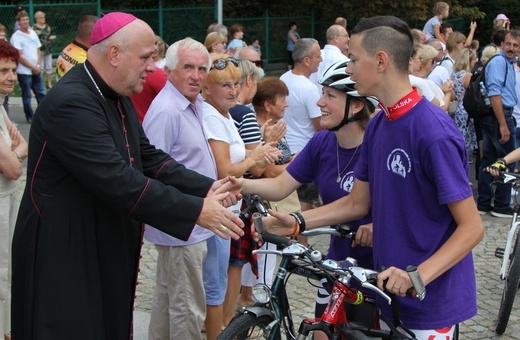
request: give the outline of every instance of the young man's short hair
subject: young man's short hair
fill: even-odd
[[[377,16],[369,18],[362,19],[351,32],[351,36],[356,35],[361,35],[361,44],[368,54],[372,56],[379,51],[383,50],[388,54],[398,70],[408,73],[409,60],[412,54],[413,42],[413,38],[409,27],[405,22],[398,18],[393,16]]]

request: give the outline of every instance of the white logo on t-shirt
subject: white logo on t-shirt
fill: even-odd
[[[406,179],[406,173],[410,173],[411,169],[411,163],[410,158],[406,152],[402,149],[398,148],[393,150],[390,154],[387,159],[387,169],[391,171],[395,174],[399,175]]]
[[[354,178],[353,171],[349,171],[351,172],[347,172],[340,182],[340,186],[345,192],[350,194],[352,190],[354,182]]]

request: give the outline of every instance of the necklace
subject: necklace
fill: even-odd
[[[354,152],[346,166],[345,166],[341,172],[340,173],[339,158],[339,142],[337,142],[337,170],[338,174],[337,179],[337,183],[340,183],[341,179],[341,174],[348,168],[357,152],[358,149],[360,145],[357,146]]]
[[[129,164],[131,168],[132,167],[134,160],[134,159],[131,154],[130,149],[130,145],[128,139],[127,130],[125,124],[125,116],[122,110],[122,106],[121,104],[120,97],[118,94],[117,99],[117,109],[121,119],[123,133],[124,135],[126,146],[129,160]],[[91,80],[95,86],[98,92],[105,102],[106,102],[106,100],[104,96],[93,77],[89,71],[86,65],[86,63],[84,63],[84,68]]]

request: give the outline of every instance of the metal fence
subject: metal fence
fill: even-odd
[[[103,8],[100,0],[69,0],[53,3],[48,1],[28,0],[20,5],[29,12],[31,23],[35,22],[33,16],[36,11],[43,11],[46,15],[46,21],[51,27],[56,37],[52,50],[54,56],[57,57],[63,48],[75,37],[78,20],[84,15],[90,14],[100,16],[101,13],[108,13],[114,11],[123,11],[131,13],[145,21],[169,44],[175,41],[189,36],[204,43],[208,25],[216,18],[216,6],[175,8],[162,6],[161,1],[157,2],[159,7],[134,9],[130,8]],[[284,62],[288,59],[286,50],[288,26],[293,21],[297,23],[300,36],[316,38],[322,47],[325,43],[325,33],[331,22],[315,22],[314,13],[308,16],[288,17],[271,17],[267,11],[263,17],[251,18],[225,18],[223,23],[229,26],[234,23],[240,23],[244,29],[244,41],[250,44],[258,39],[261,46],[262,58],[268,63]],[[12,35],[15,19],[14,12],[20,1],[4,1],[0,5],[0,21],[7,29],[8,36]],[[459,19],[450,20],[454,25],[454,29],[464,28],[464,19]],[[423,23],[415,22],[410,26],[422,28]]]
[[[114,11],[124,11],[132,14],[147,22],[169,45],[175,41],[189,36],[204,43],[208,25],[216,18],[216,10],[215,6],[172,8],[162,7],[160,3],[157,8],[150,9],[146,8],[102,8],[100,0],[90,1],[70,1],[55,3],[32,1],[20,4],[29,13],[32,25],[34,21],[33,15],[37,11],[43,11],[46,15],[46,21],[51,27],[56,37],[51,51],[56,58],[62,49],[75,37],[78,21],[82,16],[87,14],[100,16],[101,13],[108,13]],[[315,24],[313,15],[302,17],[272,17],[266,12],[265,17],[255,18],[246,18],[224,19],[224,24],[229,25],[239,22],[244,28],[244,39],[248,44],[258,39],[261,46],[262,58],[267,62],[284,62],[286,58],[287,31],[290,22],[295,21],[298,25],[298,31],[302,37],[314,37],[316,28],[320,26],[319,22]],[[3,1],[0,5],[0,21],[7,29],[8,37],[12,34],[15,21],[15,10],[20,2],[16,1]],[[324,36],[326,25],[322,35]]]

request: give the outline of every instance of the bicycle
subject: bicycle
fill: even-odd
[[[380,295],[390,303],[393,299],[378,288],[375,284],[378,272],[368,269],[356,267],[357,261],[348,257],[345,261],[322,260],[322,253],[292,240],[264,232],[261,233],[263,240],[284,247],[281,251],[275,250],[261,250],[255,252],[274,254],[282,257],[276,276],[271,289],[264,285],[256,285],[253,289],[253,296],[256,302],[252,307],[247,307],[233,319],[217,339],[281,339],[282,331],[287,339],[304,339],[312,332],[318,330],[324,331],[330,339],[368,339],[375,336],[384,339],[414,339],[413,333],[404,335],[398,331],[396,326],[389,322],[390,331],[370,329],[362,325],[348,321],[344,308],[343,300],[349,303],[356,304],[362,303],[373,298],[364,296],[355,286],[371,290]],[[329,303],[321,321],[317,322],[309,319],[303,320],[297,334],[295,330],[286,291],[287,278],[293,273],[317,280],[324,278],[334,287]],[[306,237],[323,234],[331,234],[351,238],[355,236],[348,226],[340,226],[336,228],[319,228],[305,232]],[[257,230],[262,230],[261,216],[267,214],[260,197],[254,194],[251,200],[258,211],[253,214],[254,222]],[[393,318],[399,320],[397,310]],[[398,323],[398,327],[407,330],[402,324]]]
[[[518,232],[518,228],[520,223],[517,219],[520,209],[520,204],[515,195],[514,202],[514,212],[511,221],[511,225],[508,234],[505,248],[497,247],[495,251],[495,256],[502,259],[502,264],[500,270],[500,279],[504,281],[504,287],[501,299],[496,330],[496,334],[503,334],[506,330],[516,293],[520,283],[520,250]],[[519,184],[520,174],[501,172],[500,179],[503,183],[513,183],[513,188],[518,188]]]

